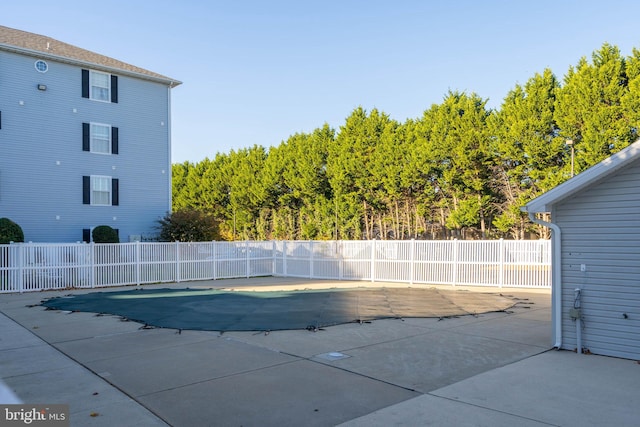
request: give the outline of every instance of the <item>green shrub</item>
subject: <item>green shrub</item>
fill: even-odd
[[[164,218],[158,220],[160,233],[159,237],[161,241],[199,242],[216,240],[220,240],[219,226],[219,222],[211,215],[205,212],[191,209],[184,209],[172,213],[168,213]]]
[[[7,244],[11,242],[24,242],[24,234],[22,228],[18,224],[7,218],[0,218],[0,244]]]
[[[92,232],[92,240],[96,243],[119,243],[119,239],[117,231],[111,227],[106,225],[101,225],[94,228]]]

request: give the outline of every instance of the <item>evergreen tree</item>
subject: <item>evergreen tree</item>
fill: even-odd
[[[593,52],[591,64],[583,56],[575,68],[571,66],[565,78],[565,83],[558,92],[555,113],[555,118],[561,130],[561,136],[572,140],[575,148],[575,174],[580,172],[627,146],[636,136],[635,131],[629,127],[621,101],[628,90],[628,80],[626,72],[626,63],[618,48],[605,43],[600,50]]]
[[[191,202],[188,196],[186,189],[187,180],[186,179],[192,166],[191,162],[184,162],[184,163],[172,165],[172,205],[174,210],[190,206]]]
[[[506,96],[500,109],[491,118],[489,122],[493,138],[491,149],[495,156],[493,175],[496,190],[501,196],[494,224],[499,231],[511,233],[514,238],[523,240],[527,228],[531,224],[519,209],[530,200],[554,186],[562,180],[561,169],[563,165],[564,139],[558,136],[559,129],[554,119],[554,111],[555,95],[559,85],[551,71],[547,69],[541,74],[536,74],[523,86],[517,85]]]
[[[491,159],[489,151],[489,136],[487,120],[490,113],[486,108],[486,101],[475,94],[468,95],[464,93],[449,92],[442,105],[437,108],[433,127],[432,138],[436,144],[434,148],[441,173],[437,181],[440,203],[448,212],[445,222],[448,228],[455,230],[457,234],[462,233],[464,229],[479,227],[482,238],[486,236],[487,218],[491,212]]]
[[[339,238],[353,238],[358,239],[363,236],[368,239],[376,237],[372,225],[375,211],[383,204],[379,197],[379,192],[375,191],[376,183],[372,175],[373,160],[383,138],[388,138],[387,134],[398,125],[385,114],[374,108],[369,114],[361,107],[357,107],[346,120],[335,140],[330,146],[328,152],[327,172],[330,184],[333,191],[337,214],[337,227]]]
[[[524,239],[528,232],[541,233],[519,210],[523,204],[571,177],[571,150],[565,141],[573,139],[575,150],[575,173],[579,172],[625,147],[640,136],[640,51],[634,49],[631,56],[623,58],[617,47],[605,43],[588,61],[584,57],[566,73],[563,84],[557,81],[551,69],[536,74],[523,85],[516,85],[505,97],[500,108],[494,111],[486,108],[486,101],[474,93],[448,92],[441,103],[432,105],[418,118],[399,123],[375,108],[368,112],[362,107],[355,108],[337,132],[326,124],[310,133],[298,133],[268,150],[259,146],[237,150],[195,163],[186,162],[172,166],[173,210],[191,209],[206,214],[219,224],[220,237],[227,239],[333,239],[486,237],[494,235],[492,227],[500,234]]]

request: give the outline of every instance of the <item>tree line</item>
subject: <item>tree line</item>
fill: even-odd
[[[258,145],[215,155],[196,163],[188,162],[172,165],[174,211],[197,211],[214,218],[223,239],[372,239],[527,238],[544,237],[545,231],[529,221],[519,209],[530,200],[632,143],[637,139],[640,126],[640,51],[634,48],[630,56],[623,57],[618,47],[606,43],[587,60],[585,56],[569,69],[561,82],[549,68],[536,74],[523,84],[516,84],[496,109],[487,108],[487,100],[474,93],[449,91],[440,104],[434,104],[419,117],[400,123],[378,109],[355,108],[337,131],[326,124],[308,133],[298,133],[268,149]]]

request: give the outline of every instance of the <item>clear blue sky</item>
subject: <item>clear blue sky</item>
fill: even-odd
[[[3,2],[0,8],[0,24],[44,35],[178,79],[184,83],[172,91],[173,162],[196,161],[256,144],[268,147],[278,144],[296,132],[310,132],[326,123],[337,129],[356,107],[377,108],[399,121],[418,117],[434,103],[440,103],[449,89],[473,93],[489,100],[489,107],[498,107],[510,89],[548,67],[561,79],[571,65],[601,47],[604,42],[618,46],[626,57],[634,47],[640,48],[640,2],[633,0],[528,1],[328,0],[267,1],[217,0],[116,0],[103,2],[67,0],[24,0]]]

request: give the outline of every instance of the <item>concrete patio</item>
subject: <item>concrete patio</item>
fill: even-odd
[[[448,318],[416,318],[377,320],[370,323],[337,325],[315,332],[303,330],[263,332],[215,332],[141,328],[141,324],[123,321],[115,316],[45,310],[38,305],[43,298],[90,291],[63,291],[0,295],[0,387],[0,402],[8,403],[14,398],[27,403],[69,403],[72,426],[317,426],[428,425],[485,426],[599,425],[636,426],[640,417],[640,365],[634,361],[551,350],[550,294],[549,290],[447,288],[462,292],[503,293],[518,303],[508,311]],[[158,287],[222,287],[245,288],[332,286],[342,285],[275,278],[259,278],[164,285]],[[341,286],[361,286],[362,282],[349,282]]]

